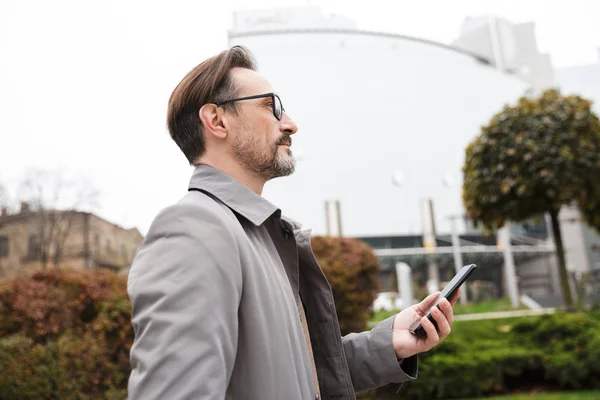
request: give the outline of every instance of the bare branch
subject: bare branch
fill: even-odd
[[[93,187],[89,180],[82,177],[69,176],[63,171],[29,170],[21,186],[21,201],[27,202],[36,214],[37,228],[40,241],[40,251],[42,266],[46,267],[49,260],[52,260],[55,265],[59,264],[64,254],[63,250],[74,221],[79,211],[92,211],[98,207],[98,192]]]

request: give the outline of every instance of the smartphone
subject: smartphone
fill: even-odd
[[[439,303],[443,298],[450,299],[454,295],[456,291],[467,279],[477,267],[475,264],[471,264],[462,267],[461,269],[445,287],[440,294],[435,306],[439,308]],[[424,339],[427,335],[421,324],[421,317],[409,328],[410,332],[416,336]],[[429,311],[426,317],[432,322],[436,329],[438,328],[436,322]]]

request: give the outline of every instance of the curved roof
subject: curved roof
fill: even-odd
[[[391,33],[351,29],[319,28],[294,28],[292,29],[262,30],[237,32],[233,31],[229,31],[229,39],[236,38],[256,36],[281,35],[292,34],[309,34],[313,33],[324,34],[339,34],[360,35],[398,39],[412,41],[438,47],[468,56],[487,66],[494,67],[494,63],[490,60],[480,55],[470,51],[453,46],[431,40],[404,35]],[[505,70],[504,72],[508,74],[515,75],[511,70]]]

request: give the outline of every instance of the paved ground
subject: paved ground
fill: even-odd
[[[514,317],[533,316],[547,314],[552,314],[557,310],[554,308],[541,308],[543,309],[529,310],[520,310],[499,312],[495,312],[476,314],[470,314],[454,315],[454,321],[462,321],[475,320],[492,319],[509,318]]]

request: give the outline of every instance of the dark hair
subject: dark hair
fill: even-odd
[[[252,53],[246,48],[242,46],[235,46],[203,62],[190,71],[181,81],[171,94],[168,105],[167,120],[167,126],[171,136],[191,164],[205,152],[202,123],[199,116],[199,109],[206,104],[225,101],[238,95],[239,89],[230,75],[230,69],[238,67],[256,70],[256,64]],[[235,103],[222,105],[235,111]]]

